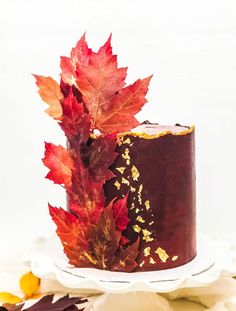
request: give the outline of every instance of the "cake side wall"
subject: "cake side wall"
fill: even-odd
[[[121,198],[129,191],[129,198],[128,202],[129,214],[131,221],[124,235],[131,241],[135,241],[140,235],[140,254],[138,258],[138,266],[137,271],[160,270],[179,266],[185,264],[195,257],[196,253],[196,228],[195,159],[194,131],[184,135],[173,135],[169,134],[153,139],[148,139],[136,137],[129,135],[123,137],[121,143],[117,148],[118,156],[111,168],[116,175],[116,177],[107,182],[104,187],[105,192],[108,202],[115,197]]]

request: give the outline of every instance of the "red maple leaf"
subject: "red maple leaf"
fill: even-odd
[[[69,263],[77,267],[92,267],[100,269],[108,269],[118,271],[132,271],[136,266],[135,260],[138,254],[138,248],[139,242],[136,241],[133,245],[129,246],[125,249],[120,246],[122,237],[121,233],[117,228],[116,220],[112,206],[112,204],[105,208],[104,208],[97,222],[88,226],[81,223],[77,217],[61,209],[56,208],[49,205],[50,214],[57,227],[57,233],[63,245],[65,253],[69,259]]]
[[[121,231],[121,232],[125,230],[126,229],[128,224],[130,221],[130,219],[128,217],[128,210],[127,205],[128,193],[126,196],[120,199],[115,201],[116,200],[110,201],[112,202],[108,205],[112,205],[113,213],[114,217],[116,221],[116,226],[117,230]]]
[[[47,166],[50,170],[46,177],[47,178],[53,181],[57,184],[64,184],[66,188],[67,187],[71,186],[72,180],[72,171],[74,167],[74,163],[71,157],[69,152],[63,147],[59,145],[59,146],[53,145],[55,144],[45,142],[45,156],[42,160],[45,166]]]
[[[62,111],[61,102],[63,99],[63,95],[61,91],[60,87],[56,81],[50,77],[46,77],[37,75],[32,75],[34,76],[36,80],[36,84],[39,88],[38,92],[44,102],[46,102],[49,106],[47,110],[46,108],[46,111],[49,115],[55,119],[60,119],[62,115]]]
[[[100,217],[98,223],[92,226],[89,231],[88,239],[91,252],[96,259],[96,267],[100,269],[109,269],[111,262],[113,259],[114,255],[119,247],[119,242],[121,237],[121,233],[116,229],[116,224],[114,216],[113,218],[113,213],[112,208],[108,207],[104,209],[104,210]]]
[[[85,39],[85,32],[83,35],[76,45],[75,48],[72,48],[71,55],[71,57],[61,57],[61,71],[62,69],[61,77],[64,82],[70,85],[76,85],[76,69],[78,64],[88,65],[89,59],[89,58],[92,53],[91,49],[89,49],[87,43]]]
[[[149,83],[151,77],[137,81],[124,89],[127,68],[118,68],[117,63],[117,56],[112,54],[111,39],[110,35],[105,44],[101,47],[97,53],[90,50],[86,42],[84,34],[72,51],[70,58],[62,58],[61,66],[62,70],[62,78],[65,83],[76,86],[82,95],[83,101],[91,116],[92,125],[92,129],[97,129],[104,133],[108,133],[116,131],[128,131],[139,124],[134,115],[141,110],[142,107],[146,102],[145,96],[147,92]]]
[[[96,118],[95,125],[100,131],[105,133],[113,131],[123,132],[128,131],[139,124],[138,120],[133,116],[138,113],[146,102],[145,96],[148,90],[149,83],[152,76],[143,79],[139,79],[134,83],[118,91],[102,108],[102,112],[98,113]]]
[[[74,160],[74,168],[72,172],[72,182],[71,187],[67,189],[67,193],[69,198],[69,203],[70,209],[80,217],[84,222],[88,222],[92,223],[97,222],[104,206],[105,202],[105,198],[103,188],[103,182],[95,182],[88,169],[83,162],[79,153],[75,152],[75,150],[71,150],[72,157]]]
[[[104,112],[103,107],[107,106],[107,101],[120,89],[125,85],[125,81],[127,68],[117,68],[117,56],[112,54],[111,39],[111,34],[105,44],[101,47],[97,53],[93,52],[90,54],[88,63],[81,62],[77,64],[76,69],[76,83],[80,91],[83,95],[83,99],[85,104],[89,111],[94,121],[94,128],[95,126],[97,117],[101,115]]]
[[[102,135],[93,140],[93,141],[86,149],[83,154],[83,159],[85,162],[93,179],[98,182],[104,182],[114,177],[114,174],[109,168],[113,163],[117,155],[115,151],[117,144],[117,138],[116,134],[105,134],[107,135]]]
[[[61,122],[59,124],[65,133],[66,136],[72,146],[76,145],[78,147],[80,143],[86,142],[89,138],[90,134],[91,123],[90,120],[91,118],[89,114],[85,113],[83,103],[78,103],[76,98],[73,94],[71,89],[68,95],[62,103],[63,113]]]
[[[81,311],[84,309],[80,309],[76,306],[79,304],[83,304],[88,301],[86,298],[80,297],[69,297],[69,295],[66,295],[55,302],[53,302],[54,294],[50,294],[52,295],[47,295],[42,298],[30,307],[24,309],[24,310],[29,311],[77,311]],[[24,307],[24,303],[17,305],[13,305],[7,304],[3,305],[4,309],[4,310],[13,311],[21,311]]]
[[[127,272],[132,272],[137,266],[137,264],[136,259],[139,253],[139,239],[137,239],[133,244],[125,248],[120,248],[115,257],[114,258],[113,262],[111,263],[110,268],[112,271]]]
[[[65,253],[69,259],[69,261],[72,265],[81,266],[89,266],[93,265],[87,257],[88,246],[89,248],[87,237],[87,227],[83,225],[76,216],[66,211],[61,208],[52,207],[49,203],[49,211],[52,218],[57,227],[56,231],[62,243]]]
[[[48,114],[58,121],[67,138],[68,150],[61,146],[45,143],[45,156],[42,161],[50,170],[46,177],[58,184],[64,185],[67,193],[68,205],[71,213],[49,206],[50,213],[57,227],[57,233],[61,240],[66,254],[73,265],[80,267],[93,267],[97,268],[131,272],[135,269],[138,250],[139,240],[130,246],[122,233],[127,227],[129,222],[127,204],[128,194],[120,200],[115,199],[105,207],[106,200],[103,187],[106,181],[115,176],[109,168],[113,164],[117,154],[115,151],[117,144],[115,133],[128,131],[139,124],[135,116],[147,101],[145,97],[147,92],[151,76],[144,79],[139,79],[131,85],[125,87],[125,81],[127,68],[118,68],[117,56],[113,55],[110,36],[104,45],[97,52],[93,52],[88,46],[84,34],[72,50],[70,57],[61,57],[61,79],[60,86],[50,77],[35,76],[40,96],[50,106],[47,110]],[[94,138],[93,133],[96,128],[102,134]]]

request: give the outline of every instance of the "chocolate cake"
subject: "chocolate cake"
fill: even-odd
[[[69,57],[61,56],[61,71],[59,83],[49,76],[34,75],[40,96],[48,105],[46,112],[56,121],[64,133],[67,143],[66,147],[45,142],[45,153],[42,161],[49,170],[45,177],[64,188],[68,206],[64,209],[49,205],[49,212],[56,227],[56,231],[68,260],[67,264],[80,268],[92,268],[120,272],[127,272],[160,270],[177,267],[189,262],[196,256],[195,189],[195,169],[194,128],[180,125],[166,126],[145,122],[141,124],[135,117],[147,101],[146,97],[152,75],[142,79],[138,79],[130,85],[126,85],[127,67],[118,68],[117,56],[112,53],[111,35],[103,46],[96,52],[89,48],[84,34],[72,50]]]
[[[124,234],[131,241],[135,241],[140,236],[140,242],[137,271],[158,270],[176,267],[184,264],[192,260],[196,254],[195,193],[195,161],[194,138],[194,128],[177,125],[173,126],[167,126],[151,124],[142,124],[128,133],[119,134],[119,143],[116,150],[118,155],[111,169],[117,176],[105,184],[105,192],[108,202],[115,197],[121,197],[129,191],[128,205],[130,222]]]

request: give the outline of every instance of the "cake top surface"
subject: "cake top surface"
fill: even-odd
[[[173,126],[169,125],[163,125],[155,124],[149,123],[151,124],[142,124],[138,126],[131,130],[131,132],[143,133],[151,135],[154,135],[159,134],[165,132],[170,132],[174,134],[178,134],[190,129],[188,126],[174,125]]]
[[[127,132],[120,133],[118,136],[121,137],[126,135],[135,136],[142,138],[150,139],[157,138],[161,136],[169,134],[174,135],[184,135],[189,133],[193,131],[194,130],[194,126],[183,126],[178,124],[174,125],[162,125],[155,123],[151,123],[147,121],[143,122],[143,123]]]

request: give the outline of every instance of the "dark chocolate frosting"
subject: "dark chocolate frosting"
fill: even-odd
[[[172,126],[167,126],[145,123],[130,132],[119,135],[119,144],[116,150],[119,154],[110,169],[115,173],[116,177],[107,182],[104,187],[107,203],[115,197],[120,198],[129,192],[128,204],[130,223],[124,235],[133,243],[140,235],[140,249],[137,271],[160,270],[180,266],[192,260],[196,254],[196,223],[195,190],[195,163],[194,132],[193,128],[178,125]]]

